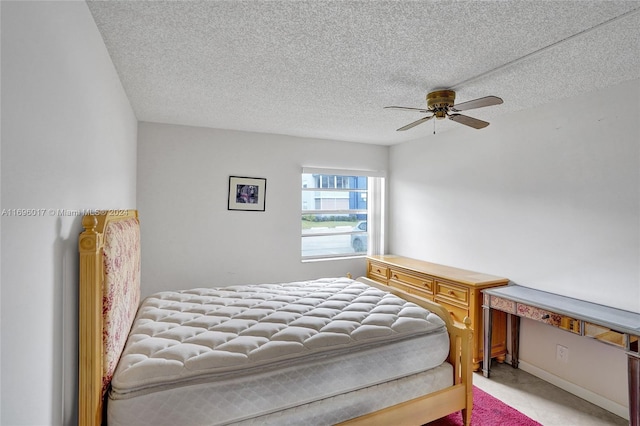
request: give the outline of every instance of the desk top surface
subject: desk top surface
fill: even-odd
[[[640,335],[640,313],[632,312],[598,304],[555,294],[517,285],[507,285],[509,286],[498,287],[482,290],[487,294],[549,310],[554,312],[590,322],[594,324],[606,326],[620,332],[636,335]]]

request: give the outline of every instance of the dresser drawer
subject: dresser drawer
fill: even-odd
[[[407,292],[407,293],[433,301],[433,295],[430,293],[417,288],[413,286],[407,285],[394,280],[389,280],[388,286]]]
[[[469,311],[466,309],[459,306],[448,303],[442,299],[436,298],[436,302],[440,304],[447,309],[450,314],[452,319],[457,322],[463,324],[464,318],[469,316]]]
[[[517,314],[516,306],[516,302],[511,300],[505,299],[495,296],[489,296],[485,294],[484,297],[485,304],[490,305],[490,307],[505,312],[512,314]]]
[[[516,308],[519,316],[541,322],[558,327],[559,327],[561,320],[561,315],[556,313],[552,312],[536,307],[520,303],[517,303]]]
[[[467,288],[443,282],[437,281],[435,285],[436,291],[435,293],[437,298],[442,299],[453,302],[459,305],[465,306],[469,306],[469,291]]]
[[[431,294],[433,293],[433,286],[434,282],[431,278],[424,276],[420,276],[408,273],[392,268],[391,268],[389,272],[389,279],[400,283],[415,287],[419,289],[424,292]]]
[[[372,279],[384,282],[386,285],[389,275],[389,269],[387,266],[373,262],[369,262],[367,276]]]
[[[518,315],[522,317],[527,318],[563,329],[577,334],[581,333],[579,320],[563,315],[532,306],[520,303],[517,303],[516,307]]]
[[[638,336],[631,335],[613,330],[607,327],[586,322],[584,324],[584,335],[612,345],[617,346],[626,350],[637,351],[638,343]]]

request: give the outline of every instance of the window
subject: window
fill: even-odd
[[[328,169],[316,169],[304,168],[302,175],[302,218],[301,233],[302,259],[307,260],[327,258],[362,256],[374,251],[378,252],[382,242],[382,214],[384,177],[377,173],[358,171],[340,171]]]

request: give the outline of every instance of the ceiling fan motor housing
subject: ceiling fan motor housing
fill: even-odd
[[[437,119],[441,119],[446,118],[446,114],[449,108],[453,107],[455,100],[455,91],[449,90],[441,90],[428,93],[426,97],[428,109],[434,112],[434,114]]]
[[[396,106],[388,106],[384,108],[388,108],[425,113],[432,113],[432,115],[428,115],[398,129],[396,131],[405,131],[425,122],[433,118],[440,119],[448,118],[453,121],[476,129],[482,129],[491,123],[461,114],[459,112],[473,109],[502,104],[503,100],[496,96],[487,96],[455,105],[455,90],[444,90],[439,90],[428,93],[426,97],[427,103],[427,109]]]

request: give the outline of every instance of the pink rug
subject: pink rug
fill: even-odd
[[[529,418],[515,409],[509,406],[492,396],[474,386],[473,389],[473,404],[471,426],[542,426],[541,424]],[[432,422],[428,423],[428,426],[463,426],[461,413],[457,412]]]

